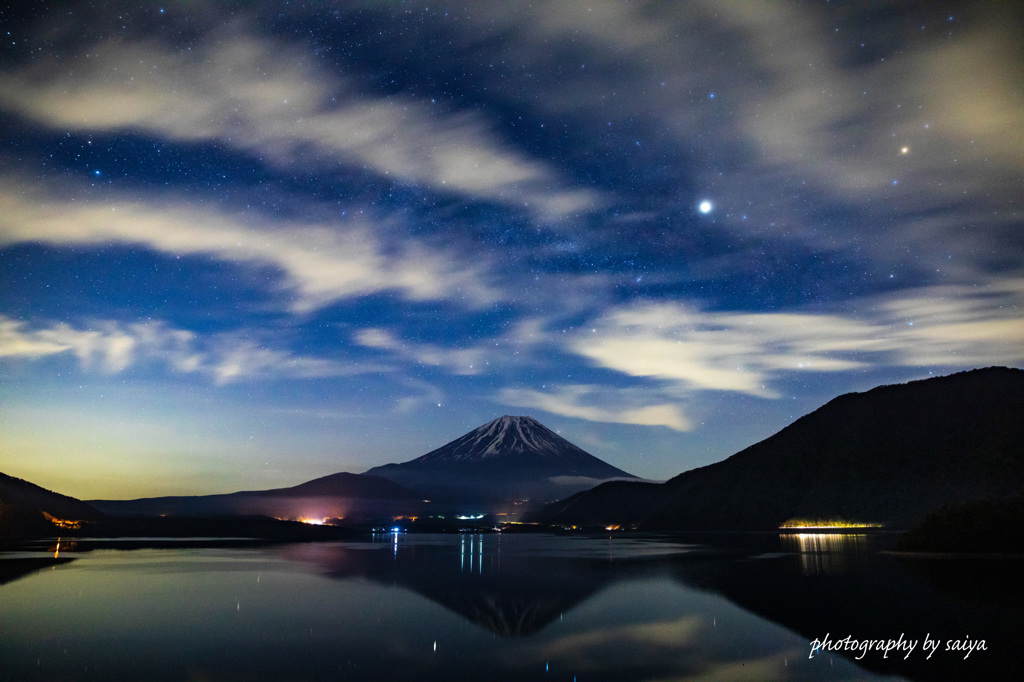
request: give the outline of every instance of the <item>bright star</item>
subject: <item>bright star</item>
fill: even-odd
[[[699,204],[699,210],[703,213],[709,213],[712,208],[712,202],[705,200]]]

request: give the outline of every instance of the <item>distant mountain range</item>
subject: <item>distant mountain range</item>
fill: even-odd
[[[609,479],[632,479],[636,477],[593,456],[528,416],[502,416],[420,457],[401,464],[388,464],[367,470],[366,475],[380,476],[420,492],[431,499],[444,502],[495,502],[511,500],[556,500]]]
[[[122,543],[131,546],[130,538],[190,538],[205,537],[232,538],[235,543],[271,541],[291,542],[347,539],[353,532],[343,528],[277,520],[264,516],[243,515],[219,516],[137,516],[123,517],[107,515],[85,502],[47,490],[29,482],[0,473],[0,547],[10,542],[15,545],[23,539],[58,536],[71,537],[120,538]],[[4,571],[0,571],[0,584],[19,575],[20,569],[13,570],[5,561]]]
[[[610,482],[556,503],[539,512],[536,520],[567,524],[615,524],[653,529],[773,529],[788,521],[799,523],[845,522],[878,523],[906,529],[930,511],[949,503],[1024,495],[1024,370],[1005,368],[987,368],[840,396],[765,440],[715,464],[688,471],[660,485]]]
[[[375,467],[363,474],[337,473],[289,488],[215,495],[162,497],[131,500],[90,500],[89,504],[110,515],[226,516],[231,515],[260,515],[291,519],[343,519],[350,523],[388,520],[398,516],[421,516],[431,513],[453,513],[470,504],[475,511],[493,511],[490,506],[507,505],[510,501],[538,497],[547,503],[609,479],[634,477],[592,456],[529,417],[502,417],[482,426],[443,446],[411,461]]]
[[[90,500],[89,504],[105,513],[115,515],[236,516],[267,516],[288,519],[306,518],[321,521],[325,518],[375,518],[417,512],[422,501],[421,496],[385,478],[341,472],[309,481],[293,487],[202,496],[176,496],[122,500]]]
[[[561,499],[534,514],[537,521],[565,525],[606,525],[671,530],[775,529],[783,524],[862,523],[905,529],[944,504],[1024,496],[1024,369],[989,368],[840,396],[765,440],[715,464],[683,473],[662,484],[645,482],[583,451],[530,417],[500,417],[413,461],[376,467],[363,474],[338,473],[288,488],[217,495],[81,502],[0,473],[0,535],[59,534],[66,522],[108,523],[111,516],[225,517],[344,518],[346,523],[440,513],[473,506],[479,510],[500,501]],[[168,526],[167,533],[184,532],[188,529]]]

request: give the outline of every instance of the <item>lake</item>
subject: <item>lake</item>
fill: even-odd
[[[200,542],[128,549],[98,540],[0,553],[0,680],[14,680],[683,680],[997,679],[1008,675],[1024,636],[1024,601],[1019,583],[1021,561],[907,557],[881,552],[893,539],[886,535],[769,534],[679,538],[564,536],[502,533],[430,535],[386,533],[358,542],[229,547]],[[877,641],[897,640],[903,648],[880,652]],[[940,644],[934,652],[924,650],[925,638]],[[946,647],[974,646],[970,652]]]

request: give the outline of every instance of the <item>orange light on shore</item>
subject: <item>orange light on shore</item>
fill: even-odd
[[[324,519],[317,519],[311,518],[301,517],[297,519],[299,522],[311,525],[324,525]]]
[[[57,518],[44,511],[42,513],[46,520],[59,528],[78,529],[82,526],[82,520],[72,520]]]

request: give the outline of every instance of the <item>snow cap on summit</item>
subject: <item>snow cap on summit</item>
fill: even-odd
[[[578,461],[594,457],[528,416],[504,415],[413,461],[420,462],[463,462],[502,459],[514,456],[530,455],[550,460],[561,460]]]

